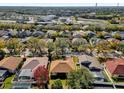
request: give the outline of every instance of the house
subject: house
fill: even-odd
[[[17,85],[19,84],[20,86],[20,83],[25,83],[25,82],[30,84],[30,88],[32,85],[36,85],[36,80],[34,76],[34,75],[38,73],[35,73],[38,67],[38,70],[40,70],[42,71],[44,69],[41,68],[39,69],[39,67],[44,67],[45,70],[47,70],[48,64],[48,58],[46,57],[34,57],[32,58],[27,58],[27,59],[24,63],[24,65],[23,65],[21,70],[20,71],[16,76],[13,81],[13,85],[14,87],[12,88],[18,87],[22,88],[24,86],[21,87]],[[47,74],[48,76],[48,73]]]
[[[119,32],[122,40],[124,40],[124,32],[122,31]]]
[[[46,34],[44,32],[40,31],[36,31],[32,33],[32,36],[35,37],[44,36]]]
[[[122,31],[115,31],[117,32],[112,32],[112,35],[119,34],[122,40],[124,40],[124,32]]]
[[[94,57],[87,55],[82,55],[78,56],[78,58],[80,67],[84,67],[83,66],[88,68],[91,72],[92,73],[94,78],[95,78],[95,81],[104,81],[105,79],[105,78],[102,71],[103,71],[103,69],[98,60]]]
[[[31,70],[32,69],[25,69],[21,70],[21,71],[18,77],[18,81],[24,82],[28,82],[33,81],[33,74]]]
[[[112,58],[114,59],[107,60],[105,66],[106,64],[106,68],[108,72],[112,77],[117,76],[119,77],[124,76],[124,59],[122,58]]]
[[[90,69],[91,70],[96,70],[94,71],[98,70],[101,70],[102,69],[100,64],[98,60],[94,57],[87,55],[79,55],[78,57],[80,66],[84,66]]]
[[[8,36],[11,37],[18,36],[18,31],[14,30],[15,31],[12,30],[8,32]]]
[[[0,61],[0,70],[6,70],[11,73],[13,73],[17,72],[18,68],[19,70],[20,68],[23,63],[23,58],[17,57],[11,57],[13,56],[5,58],[4,59]]]
[[[8,75],[8,71],[6,70],[0,70],[0,83],[1,83],[5,80]]]
[[[83,31],[74,31],[73,34],[73,38],[82,38],[85,34],[85,32]]]
[[[0,30],[0,37],[5,36],[7,35],[8,31]]]
[[[73,61],[73,58],[69,57],[71,58],[68,58],[64,60],[56,60],[51,62],[50,71],[51,78],[66,78],[66,75],[70,72],[74,70],[75,70],[75,65]]]
[[[19,37],[22,38],[28,37],[32,35],[32,32],[30,31],[19,31],[18,34]]]
[[[92,37],[96,36],[96,33],[91,31],[86,31],[87,36]]]
[[[24,63],[21,69],[21,70],[26,69],[31,69],[32,72],[38,65],[46,66],[44,67],[47,68],[49,63],[48,61],[48,57],[34,57],[32,58],[27,58],[27,59]]]

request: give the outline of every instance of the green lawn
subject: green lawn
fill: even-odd
[[[12,79],[16,76],[15,75],[11,75],[11,76],[5,79],[4,84],[4,89],[8,89],[12,87],[12,82],[11,84]]]
[[[65,90],[67,88],[66,81],[67,80],[61,80],[63,87]],[[52,85],[55,80],[51,80],[49,81],[50,87]]]

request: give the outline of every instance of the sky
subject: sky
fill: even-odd
[[[98,3],[98,6],[117,6],[117,4],[118,2],[120,6],[124,6],[124,0],[0,0],[0,6],[95,6],[95,3]]]

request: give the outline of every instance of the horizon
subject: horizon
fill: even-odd
[[[4,6],[2,7],[6,6],[15,7],[13,6],[18,7],[18,6],[21,7],[92,7],[96,6],[96,4],[97,4],[97,8],[98,7],[112,7],[121,6],[119,7],[124,6],[124,3],[7,3],[0,3],[0,7]]]

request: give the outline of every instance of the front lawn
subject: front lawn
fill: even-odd
[[[12,79],[16,76],[14,75],[13,75],[9,76],[9,77],[5,79],[4,84],[4,89],[10,89],[12,86],[12,82],[11,84]]]

